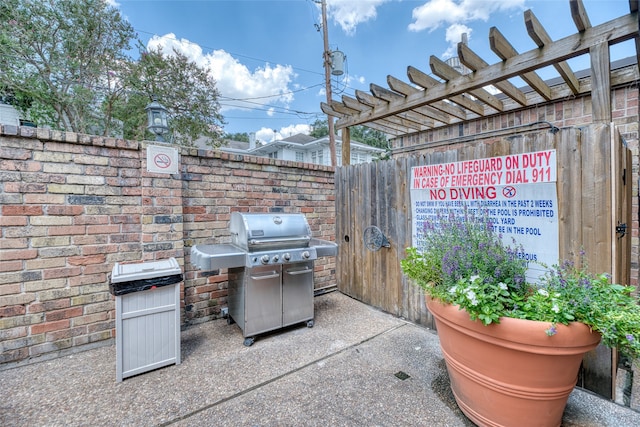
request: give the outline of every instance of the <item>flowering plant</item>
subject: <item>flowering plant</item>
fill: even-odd
[[[536,284],[526,283],[525,276],[527,262],[522,258],[523,247],[505,245],[490,221],[465,215],[460,218],[450,217],[427,223],[423,234],[422,251],[414,247],[407,249],[407,257],[401,261],[402,271],[430,296],[443,302],[457,305],[468,313],[472,320],[479,320],[486,325],[500,322],[500,317],[507,317],[549,322],[550,326],[545,332],[550,336],[555,336],[557,323],[566,324],[573,321],[582,322],[601,334],[603,343],[610,347],[617,347],[620,352],[632,358],[640,357],[640,306],[632,293],[635,288],[611,283],[609,274],[589,274],[583,253],[580,267],[567,260],[548,269]]]

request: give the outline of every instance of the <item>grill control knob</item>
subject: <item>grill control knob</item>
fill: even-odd
[[[279,261],[279,255],[274,255],[272,260],[275,264],[276,263]]]
[[[310,257],[310,253],[308,251],[304,251],[301,255],[302,255],[302,258],[307,259]]]
[[[286,253],[283,255],[283,259],[286,261],[290,261],[291,257],[292,256],[288,253]]]
[[[264,264],[268,264],[268,263],[270,259],[268,255],[263,255],[261,258],[261,263]]]

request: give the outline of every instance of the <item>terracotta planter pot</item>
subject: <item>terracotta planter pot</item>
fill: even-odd
[[[507,318],[501,318],[500,324],[484,325],[479,321],[471,321],[467,313],[452,305],[446,305],[427,297],[427,307],[435,319],[441,346],[450,378],[452,391],[460,408],[467,417],[480,426],[560,426],[564,409],[569,395],[575,386],[583,355],[597,346],[601,337],[584,324],[557,325],[558,334],[550,337],[545,334],[551,323]]]

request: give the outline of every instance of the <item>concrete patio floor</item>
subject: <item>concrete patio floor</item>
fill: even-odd
[[[116,382],[116,346],[106,346],[55,359],[0,370],[0,426],[355,426],[474,426],[458,408],[449,389],[448,378],[435,332],[379,311],[337,292],[332,292],[315,298],[315,326],[289,328],[258,338],[253,346],[245,347],[240,329],[222,319],[190,327],[181,333],[182,364],[174,365]],[[563,426],[603,426],[620,427],[640,425],[640,413],[580,390],[573,390],[563,417]]]

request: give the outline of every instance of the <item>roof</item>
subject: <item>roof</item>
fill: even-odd
[[[284,142],[290,142],[300,144],[305,144],[313,141],[317,139],[318,138],[308,135],[299,133],[288,137],[284,139],[281,140]]]

